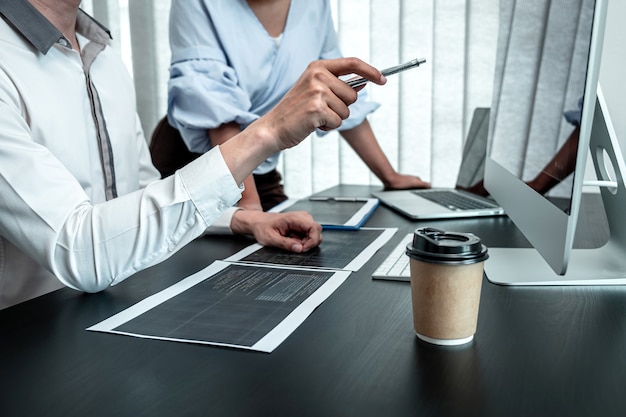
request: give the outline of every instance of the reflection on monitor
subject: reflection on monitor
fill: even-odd
[[[490,125],[489,149],[485,172],[485,186],[529,241],[535,249],[516,249],[490,248],[490,258],[485,266],[487,278],[494,283],[518,285],[550,285],[619,284],[626,283],[626,267],[621,260],[624,256],[623,222],[611,210],[626,206],[626,195],[622,178],[624,164],[598,84],[598,77],[606,12],[606,0],[539,0],[530,2],[519,0],[502,0],[500,8],[500,28]],[[610,243],[598,249],[572,250],[583,185],[584,170],[590,148],[598,178],[614,186],[601,190],[611,233]],[[617,178],[609,178],[605,167],[608,163],[612,165]]]

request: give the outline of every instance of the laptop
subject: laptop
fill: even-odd
[[[414,220],[462,218],[503,215],[504,211],[493,199],[471,192],[472,189],[482,188],[488,136],[489,122],[489,108],[480,107],[475,109],[470,127],[463,150],[462,160],[457,179],[456,188],[437,188],[414,190],[377,191],[372,193],[381,203]]]

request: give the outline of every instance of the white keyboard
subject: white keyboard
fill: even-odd
[[[408,243],[410,243],[413,237],[413,233],[408,233],[392,251],[385,260],[381,263],[372,276],[373,279],[386,280],[410,281],[410,275],[409,258],[406,254],[406,247]]]

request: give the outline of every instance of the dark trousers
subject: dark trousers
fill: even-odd
[[[275,169],[265,174],[259,175],[255,174],[254,177],[255,183],[261,202],[263,210],[266,211],[272,208],[282,202],[288,199],[284,191],[283,185],[281,183],[282,178],[279,172]]]

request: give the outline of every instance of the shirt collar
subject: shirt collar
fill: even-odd
[[[60,41],[66,45],[66,40],[62,33],[55,27],[34,7],[27,0],[14,0],[10,1],[0,1],[0,14],[38,50],[45,55],[53,45]],[[105,45],[111,37],[109,30],[81,10],[80,9],[77,18],[77,32],[84,36],[91,41]]]

